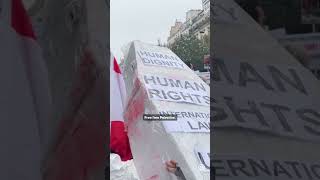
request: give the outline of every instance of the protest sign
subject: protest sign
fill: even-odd
[[[177,121],[164,121],[163,123],[165,127],[167,132],[204,132],[209,133],[210,131],[210,119],[209,108],[207,111],[201,110],[196,111],[194,110],[185,110],[178,108],[173,109],[175,110],[165,108],[159,113],[162,114],[170,114],[177,115]]]
[[[148,95],[151,99],[166,101],[189,103],[198,105],[209,106],[210,104],[209,90],[207,85],[202,81],[197,81],[167,77],[158,75],[152,75],[144,74],[143,77],[144,83],[147,89]]]
[[[320,134],[316,127],[319,125],[320,117],[319,106],[313,102],[315,86],[312,82],[312,74],[300,66],[278,66],[268,63],[263,63],[255,64],[247,62],[215,60],[215,69],[213,79],[215,85],[214,88],[215,94],[219,96],[211,109],[215,114],[214,119],[216,127],[237,126],[275,134],[311,140],[320,140]]]
[[[162,67],[166,67],[178,69],[188,69],[187,65],[176,55],[170,50],[167,48],[152,46],[136,42],[135,50],[136,52],[137,59],[138,59],[143,62],[143,64],[147,66]]]
[[[132,42],[124,62],[124,67],[125,81],[129,98],[126,108],[125,115],[125,120],[128,125],[128,134],[134,161],[140,179],[170,179],[171,174],[163,167],[163,162],[173,159],[178,162],[186,179],[210,179],[210,172],[203,172],[198,168],[199,163],[194,151],[195,145],[209,146],[210,136],[209,132],[210,126],[209,122],[210,88],[197,74],[185,65],[183,70],[178,64],[166,64],[163,62],[174,62],[177,60],[175,55],[167,48],[147,44],[137,41]],[[152,64],[156,58],[161,59],[161,64]],[[162,118],[168,115],[175,115],[177,120],[170,118]],[[147,61],[142,61],[141,57],[147,57]]]
[[[215,175],[217,179],[228,180],[248,180],[252,179],[267,180],[273,179],[274,180],[295,180],[299,179],[312,180],[316,180],[320,179],[320,163],[315,160],[314,161],[310,161],[294,159],[265,158],[253,156],[235,155],[222,155],[218,154],[213,156],[211,160],[211,164],[215,170]]]

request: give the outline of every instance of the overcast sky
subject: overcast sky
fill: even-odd
[[[121,48],[132,40],[140,40],[149,43],[157,44],[158,39],[160,39],[162,43],[167,42],[167,37],[169,36],[170,28],[174,24],[176,19],[181,21],[185,21],[185,13],[191,9],[202,9],[202,0],[111,0],[110,14],[111,23],[110,21],[111,32],[110,36],[111,50],[118,59],[122,56]]]

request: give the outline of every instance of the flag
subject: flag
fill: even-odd
[[[110,148],[112,152],[118,154],[121,158],[122,161],[130,160],[132,157],[130,146],[127,134],[125,130],[124,118],[123,117],[126,98],[126,93],[125,86],[122,73],[119,66],[116,60],[116,58],[111,55],[110,70]]]
[[[49,121],[51,106],[51,102],[47,68],[43,59],[41,49],[37,41],[29,18],[21,0],[5,0],[0,2],[0,55],[1,59],[0,72],[0,79],[1,83],[0,94],[0,120],[0,139],[3,143],[1,147],[0,157],[1,161],[0,164],[1,170],[0,179],[32,179],[36,180],[41,179],[41,170],[42,162],[46,150],[50,130]]]

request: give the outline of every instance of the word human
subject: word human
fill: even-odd
[[[202,91],[206,92],[205,84],[200,82],[196,82],[184,80],[175,79],[164,77],[153,75],[144,75],[144,80],[146,84],[158,85],[160,86],[174,88],[178,88],[188,90],[198,91]]]
[[[257,69],[249,63],[245,62],[240,62],[239,64],[233,65],[238,67],[231,67],[226,65],[223,60],[215,59],[214,64],[213,77],[213,81],[220,82],[226,82],[232,85],[236,85],[242,87],[246,87],[251,84],[254,84],[258,86],[264,87],[265,90],[272,91],[288,92],[288,87],[297,91],[304,95],[308,95],[307,91],[303,83],[296,70],[291,68],[287,69],[287,73],[282,72],[282,71],[273,65],[269,65],[265,66],[266,71],[267,69],[268,74],[264,73],[263,75],[261,72],[262,69]],[[234,70],[229,70],[232,68],[237,68],[236,72],[239,72],[239,74],[234,75]],[[274,81],[268,81],[266,77],[270,77]]]
[[[192,81],[175,79],[164,77],[152,75],[144,75],[144,81],[146,85],[149,96],[153,99],[170,101],[179,102],[184,102],[209,106],[210,104],[210,97],[208,96],[209,92],[206,88],[207,85],[201,82],[196,82]]]
[[[176,56],[171,55],[163,54],[159,52],[151,52],[140,50],[141,51],[137,51],[137,53],[140,57],[142,61],[145,65],[154,65],[168,67],[172,67],[181,69],[185,68],[185,64],[183,63],[181,59],[180,59]]]
[[[320,163],[309,163],[297,161],[293,161],[271,160],[266,160],[250,158],[220,158],[219,155],[215,155],[211,161],[211,165],[215,168],[215,177],[229,177],[233,179],[242,178],[252,179],[250,178],[267,180],[271,179],[278,178],[282,180],[292,179],[315,180],[320,180]]]
[[[214,125],[218,127],[232,127],[236,126],[271,133],[278,135],[287,136],[307,140],[316,141],[320,141],[320,113],[319,108],[313,104],[313,100],[306,87],[310,87],[310,83],[311,73],[309,78],[301,79],[309,74],[299,75],[304,72],[298,69],[277,67],[270,65],[254,66],[247,62],[225,62],[221,60],[215,60],[215,66],[213,78],[215,82],[214,91],[225,92],[219,97],[215,97],[217,101],[212,101],[211,111],[213,114]],[[270,98],[270,95],[281,96],[281,98]],[[242,92],[236,91],[240,89],[245,91]],[[225,91],[227,86],[229,91]]]

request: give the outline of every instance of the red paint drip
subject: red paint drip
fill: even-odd
[[[121,71],[119,66],[116,60],[116,58],[114,58],[114,71],[117,73],[121,74]]]

